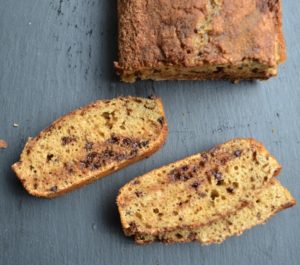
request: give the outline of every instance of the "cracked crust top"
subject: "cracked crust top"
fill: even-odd
[[[174,65],[189,67],[200,66],[204,64],[220,65],[225,64],[237,64],[244,60],[249,60],[273,67],[285,59],[285,47],[281,27],[281,7],[280,0],[157,0],[119,0],[118,4],[119,22],[119,62],[114,64],[119,73],[128,73],[145,69]]]

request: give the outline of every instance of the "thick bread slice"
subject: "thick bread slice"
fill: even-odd
[[[152,171],[131,181],[121,189],[117,201],[122,225],[126,235],[147,234],[156,236],[166,232],[185,228],[189,229],[199,227],[213,222],[220,218],[227,216],[251,201],[252,197],[275,176],[279,174],[281,167],[274,157],[266,150],[262,144],[253,139],[235,139],[216,147],[209,151],[198,154],[192,156]]]
[[[12,166],[18,177],[27,191],[34,196],[51,198],[57,196],[100,178],[118,170],[128,165],[151,155],[163,145],[167,136],[167,124],[162,102],[159,98],[124,97],[110,100],[100,100],[85,107],[76,110],[56,120],[51,126],[44,130],[36,137],[28,140],[19,161]]]
[[[245,231],[257,225],[265,223],[270,218],[278,212],[296,204],[296,200],[292,196],[287,189],[282,186],[279,181],[273,179],[269,185],[258,194],[258,196],[254,197],[252,203],[223,219],[221,219],[209,225],[206,225],[200,228],[191,230],[179,230],[165,233],[156,237],[149,235],[136,235],[136,243],[143,244],[152,242],[155,240],[159,240],[168,243],[172,243],[196,241],[205,245],[218,243],[222,243],[226,238],[237,235],[241,235]]]

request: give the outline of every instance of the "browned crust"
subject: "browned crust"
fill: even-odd
[[[157,97],[156,100],[162,112],[165,121],[162,128],[161,133],[154,145],[154,146],[142,155],[134,157],[133,159],[126,160],[123,162],[121,162],[119,166],[102,172],[99,174],[95,174],[91,179],[85,180],[79,183],[74,184],[70,187],[62,190],[60,190],[54,193],[48,193],[46,194],[37,192],[33,190],[27,188],[24,182],[25,177],[18,169],[18,164],[20,161],[15,163],[11,167],[26,190],[30,194],[37,197],[46,198],[54,198],[56,197],[72,191],[78,188],[82,187],[99,179],[110,174],[120,170],[125,167],[130,165],[138,161],[146,158],[150,156],[157,151],[164,145],[167,138],[168,132],[168,128],[167,121],[164,110],[163,105],[162,99]],[[62,116],[53,122],[50,126],[43,130],[34,138],[29,138],[26,145],[33,145],[42,135],[46,131],[52,130],[54,127],[54,125],[66,118],[76,114],[81,111],[86,111],[95,106],[96,101],[95,103],[87,105],[88,106],[81,107],[67,114]],[[130,99],[137,97],[126,97]]]
[[[285,62],[287,58],[286,51],[286,45],[283,32],[282,19],[282,0],[279,0],[279,4],[278,9],[276,13],[277,23],[278,35],[278,39],[280,47],[280,63],[284,63]]]
[[[210,23],[210,12],[207,6],[218,6],[217,1],[207,0],[193,0],[182,3],[178,1],[164,0],[144,2],[140,0],[118,0],[119,34],[119,61],[114,63],[117,72],[125,82],[134,82],[136,77],[143,79],[166,80],[166,79],[191,80],[220,79],[238,80],[243,79],[259,79],[264,80],[276,75],[276,65],[286,59],[284,38],[282,30],[282,15],[281,0],[252,0],[240,2],[239,0],[225,0],[219,13],[215,17],[213,29],[209,34],[209,41],[204,50],[200,50],[201,55],[205,51],[206,56],[199,56],[199,45],[193,42],[193,37],[199,21],[202,23],[205,19]],[[219,74],[202,76],[200,72],[198,76],[175,77],[170,78],[162,76],[158,78],[151,76],[143,77],[142,72],[147,69],[158,69],[162,66],[181,66],[189,70],[192,66],[209,65],[235,65],[244,59],[248,59],[273,68],[274,72],[254,73],[250,77],[233,75],[229,76]],[[275,59],[275,52],[270,48],[274,42],[279,42],[279,61]],[[263,27],[256,27],[257,21],[263,23]],[[227,41],[238,35],[234,43]],[[251,11],[252,18],[248,18],[247,10]],[[240,19],[240,15],[245,17],[245,21]],[[249,33],[249,27],[254,30]],[[254,45],[248,43],[258,42]],[[271,12],[275,16],[270,16]]]
[[[180,229],[195,229],[214,222],[222,218],[224,218],[231,214],[237,210],[242,208],[246,206],[249,202],[242,201],[237,206],[235,210],[231,211],[227,211],[223,213],[218,215],[217,214],[215,218],[211,218],[208,222],[204,223],[197,223],[193,225],[182,225],[171,228],[158,229],[152,233],[147,233],[150,235],[156,236],[163,233],[172,231]],[[281,164],[278,162],[276,158],[269,153],[262,143],[253,138],[235,138],[236,141],[242,140],[246,140],[250,142],[250,145],[255,146],[259,151],[267,153],[271,157],[277,162],[278,166],[274,173],[273,177],[277,177],[280,173],[282,168]],[[123,228],[124,234],[127,236],[131,236],[139,233],[143,233],[143,231],[131,231],[129,226],[124,218],[122,214],[120,214],[121,223]],[[126,185],[119,190],[119,194],[117,198],[117,205],[120,213],[121,211],[121,207],[122,201],[121,203],[120,195],[125,187]],[[208,152],[218,148],[227,143],[231,140],[218,145],[204,152]],[[153,170],[147,173],[148,175],[155,170],[161,170],[164,166]],[[254,194],[258,194],[264,187],[260,188],[262,189],[258,189]],[[176,161],[175,163],[183,162],[186,158]],[[137,180],[142,176],[134,178]],[[190,156],[197,156],[198,154]],[[170,165],[175,162],[169,164]]]
[[[154,240],[150,240],[146,241],[140,240],[136,235],[135,240],[135,242],[140,245],[144,245],[147,244],[155,242],[153,241],[158,241],[167,244],[183,243],[194,242],[192,241],[197,242],[201,244],[207,245],[216,244],[220,244],[225,241],[228,238],[234,236],[239,236],[243,234],[245,232],[258,225],[260,225],[264,224],[269,220],[275,215],[280,212],[288,208],[290,208],[296,205],[297,203],[296,199],[292,197],[290,201],[285,203],[270,215],[267,219],[259,221],[255,224],[251,226],[244,230],[241,230],[233,234],[228,236],[222,240],[222,242],[214,241],[204,242],[206,243],[199,242],[195,239],[192,239],[182,240],[179,242],[171,240],[166,240],[160,241],[155,238]],[[285,193],[289,193],[289,192],[285,187]]]

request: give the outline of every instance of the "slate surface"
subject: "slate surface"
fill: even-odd
[[[118,189],[130,179],[156,167],[194,153],[237,136],[251,136],[263,141],[270,151],[275,154],[284,167],[280,178],[298,200],[300,199],[299,168],[300,146],[299,123],[300,109],[299,69],[300,1],[284,1],[284,29],[287,41],[289,60],[281,67],[279,77],[266,82],[246,82],[236,85],[226,82],[140,82],[130,85],[120,83],[112,70],[112,62],[116,57],[116,0],[51,0],[47,1],[29,0],[25,1],[9,0],[0,0],[0,138],[8,142],[9,148],[0,151],[0,265],[31,264],[73,264],[135,264],[139,265],[212,264],[282,264],[297,265],[300,259],[300,210],[298,206],[279,214],[265,226],[258,227],[237,238],[233,238],[218,246],[202,247],[197,244],[189,244],[166,246],[159,244],[142,247],[134,245],[131,239],[125,238],[121,232],[115,201]],[[55,200],[36,199],[27,195],[10,169],[10,165],[17,160],[27,137],[33,136],[59,116],[91,101],[101,98],[110,98],[120,95],[135,95],[144,96],[155,93],[164,99],[170,130],[168,141],[164,148],[152,157],[93,184]],[[13,127],[13,123],[18,123],[20,127]]]

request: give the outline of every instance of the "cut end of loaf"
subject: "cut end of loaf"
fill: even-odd
[[[28,140],[22,153],[19,161],[12,166],[22,184],[29,193],[35,196],[50,198],[63,194],[103,177],[141,159],[148,157],[160,148],[165,142],[168,129],[162,102],[159,98],[122,97],[110,100],[100,100],[85,107],[76,110],[56,120],[51,126],[44,130],[36,137]]]
[[[152,171],[131,181],[121,189],[117,200],[122,224],[126,235],[133,235],[138,233],[152,235],[157,235],[174,229],[200,227],[225,216],[245,206],[257,192],[261,190],[271,179],[279,173],[281,166],[273,156],[266,150],[262,144],[253,139],[235,139],[224,144],[218,146],[206,152],[200,153]]]

